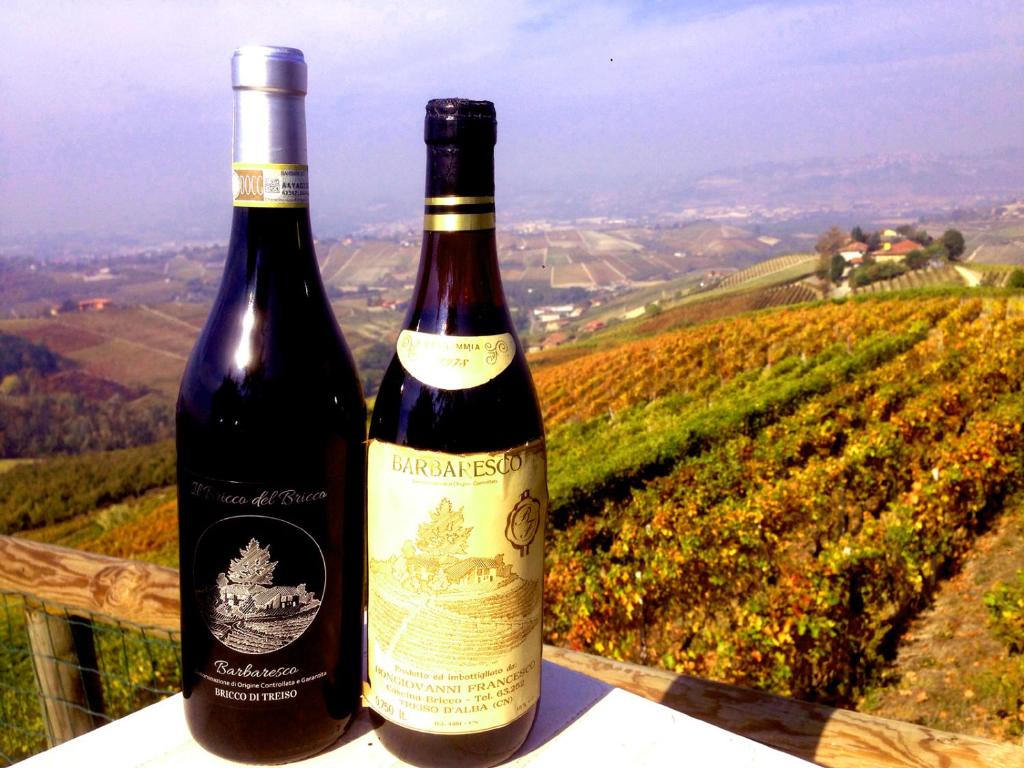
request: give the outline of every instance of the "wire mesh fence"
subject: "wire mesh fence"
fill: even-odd
[[[58,604],[17,593],[0,591],[0,765],[8,765],[79,733],[111,721],[179,691],[180,685],[180,646],[176,634],[164,629],[143,626],[96,613],[69,609]]]

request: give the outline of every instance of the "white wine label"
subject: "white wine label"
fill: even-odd
[[[399,336],[396,353],[406,371],[421,382],[441,389],[452,390],[472,388],[484,384],[496,377],[510,365],[515,356],[516,348],[514,337],[509,333],[484,336],[454,336],[403,330]]]
[[[538,701],[540,689],[543,552],[547,506],[546,457],[543,439],[494,453],[455,454],[421,451],[371,439],[368,456],[368,671],[371,684],[367,693],[368,704],[383,717],[410,729],[441,734],[475,733],[507,725]]]
[[[280,208],[301,208],[308,207],[309,199],[308,176],[308,166],[296,164],[266,164],[232,163],[232,196],[234,206],[247,207]]]

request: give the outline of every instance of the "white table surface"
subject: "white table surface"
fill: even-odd
[[[628,768],[635,766],[688,766],[792,768],[811,764],[548,661],[542,668],[542,696],[536,722],[523,748],[505,765],[562,768],[609,766]],[[124,768],[185,766],[193,768],[240,765],[206,753],[189,735],[179,694],[19,763],[29,768],[83,766],[103,768]],[[339,742],[322,753],[291,765],[309,767],[346,765],[364,768],[390,768],[406,765],[390,754],[378,741],[364,710]]]

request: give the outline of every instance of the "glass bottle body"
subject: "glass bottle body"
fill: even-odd
[[[412,302],[403,327],[409,332],[470,339],[510,334],[515,349],[510,362],[496,377],[476,386],[452,389],[433,386],[411,374],[396,354],[386,372],[376,400],[370,428],[370,440],[454,456],[499,452],[528,444],[543,446],[543,428],[533,383],[501,289],[493,229],[450,232],[425,232],[418,277]],[[421,766],[462,765],[493,765],[507,759],[522,745],[532,725],[537,707],[535,699],[526,709],[502,725],[472,733],[431,732],[402,726],[393,711],[388,718],[377,712],[373,716],[381,742],[405,761]],[[539,629],[531,637],[527,655],[536,661],[539,686],[540,640]],[[495,510],[491,526],[506,526],[505,510]],[[372,663],[369,672],[371,688],[379,684]],[[370,631],[372,638],[374,613],[371,605]],[[371,559],[371,601],[374,573]],[[539,545],[544,540],[541,527]]]
[[[361,666],[365,404],[352,360],[324,293],[313,249],[307,208],[235,208],[227,262],[219,293],[185,371],[177,408],[180,526],[183,687],[187,720],[195,738],[210,751],[233,760],[279,763],[313,753],[335,741],[358,710]]]

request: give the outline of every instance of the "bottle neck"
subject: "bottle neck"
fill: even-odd
[[[250,164],[290,164],[306,166],[307,155],[304,95],[297,93],[238,87],[234,91],[232,162]]]
[[[309,193],[304,104],[304,94],[266,89],[235,87],[234,92],[232,175],[232,197],[234,206],[258,209],[306,209],[308,218]]]
[[[302,93],[264,88],[235,86],[234,91],[232,186],[233,216],[227,271],[245,282],[250,290],[255,283],[257,271],[265,274],[271,269],[280,281],[290,275],[304,281],[311,281],[316,265],[310,224],[304,98]]]
[[[440,144],[428,143],[423,243],[416,286],[406,328],[423,332],[453,335],[485,335],[509,331],[511,323],[505,303],[498,266],[495,230],[493,144]]]

